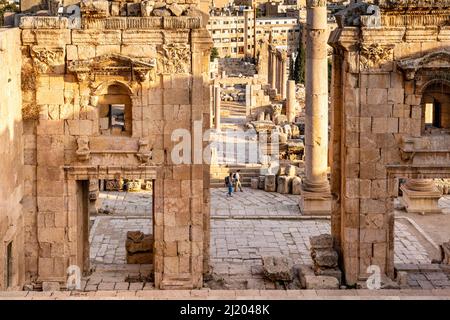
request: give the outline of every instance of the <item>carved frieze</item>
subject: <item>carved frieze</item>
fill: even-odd
[[[368,44],[362,43],[360,46],[360,64],[362,69],[367,69],[378,68],[387,62],[392,61],[393,57],[393,46],[385,46],[378,43]]]
[[[168,73],[172,74],[177,73],[190,73],[191,57],[191,53],[189,44],[179,43],[174,43],[172,44],[166,44],[162,46],[161,58],[162,70],[163,73]]]
[[[32,46],[31,49],[31,55],[33,62],[34,68],[37,73],[52,73],[56,72],[58,67],[63,68],[65,61],[64,62],[65,55],[64,48],[59,47],[55,47],[51,48],[42,46]]]
[[[106,55],[99,56],[89,59],[73,61],[69,63],[68,70],[76,74],[79,81],[85,81],[95,75],[129,75],[131,79],[141,82],[149,80],[153,80],[152,73],[156,65],[155,58],[145,62],[132,58],[118,54],[104,54]]]

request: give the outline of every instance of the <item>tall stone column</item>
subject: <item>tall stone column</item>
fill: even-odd
[[[285,51],[281,52],[280,69],[281,67],[280,74],[280,91],[281,97],[282,99],[286,99],[286,95],[287,77],[287,52]]]
[[[277,63],[277,73],[276,71],[277,76],[276,83],[277,93],[280,94],[281,94],[281,73],[282,69],[281,57],[279,52],[276,53]]]
[[[322,0],[307,0],[307,26],[306,77],[306,96],[305,141],[305,155],[306,177],[303,182],[300,203],[300,207],[303,213],[315,215],[320,214],[325,214],[329,215],[331,212],[331,198],[329,182],[327,178],[328,158],[328,79],[327,56],[327,14],[326,1]]]
[[[215,116],[215,129],[218,131],[220,131],[221,121],[220,110],[221,112],[221,102],[220,91],[221,93],[220,85],[219,87],[218,85],[214,87],[214,96]]]
[[[286,109],[286,113],[287,119],[289,123],[293,123],[295,120],[295,113],[296,99],[296,95],[295,88],[296,90],[295,81],[293,80],[288,80],[287,85],[287,92]]]
[[[272,60],[271,67],[271,75],[272,73],[271,82],[271,87],[272,89],[276,89],[277,70],[277,60],[276,53],[274,49],[271,49],[271,62]]]

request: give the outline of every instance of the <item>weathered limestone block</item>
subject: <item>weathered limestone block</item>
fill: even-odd
[[[331,235],[327,234],[322,234],[322,235],[310,237],[310,241],[311,249],[315,250],[318,249],[329,249],[333,248],[333,239]]]
[[[153,235],[144,235],[144,233],[140,231],[128,231],[127,234],[126,246],[127,256],[127,264],[149,264],[153,263],[153,245],[154,241],[153,239]]]
[[[314,261],[315,265],[319,267],[320,268],[333,268],[337,267],[338,263],[338,255],[336,251],[332,249],[317,249],[312,251],[311,255]]]
[[[291,281],[293,278],[292,266],[292,262],[286,257],[276,257],[271,256],[262,258],[263,262],[263,269],[265,277],[272,281]]]
[[[254,189],[258,189],[259,183],[259,178],[252,178],[251,181],[251,188]]]
[[[292,177],[286,176],[279,176],[278,179],[277,188],[277,192],[281,194],[287,194],[291,193],[292,185]]]
[[[183,11],[183,8],[179,5],[176,3],[172,3],[172,4],[168,6],[168,8],[173,14],[174,15],[178,17],[179,15],[180,17]]]
[[[273,174],[269,174],[265,176],[265,180],[264,189],[266,192],[276,192],[276,175]]]
[[[306,275],[304,278],[305,286],[306,289],[313,290],[338,289],[339,289],[339,282],[335,277],[327,276],[316,276]]]
[[[258,189],[264,190],[265,186],[265,176],[259,176],[258,187]]]
[[[293,177],[292,182],[292,194],[295,195],[300,195],[301,193],[301,189],[302,181],[300,177]]]

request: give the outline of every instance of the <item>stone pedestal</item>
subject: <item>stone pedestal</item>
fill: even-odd
[[[305,153],[306,179],[303,180],[300,204],[303,214],[309,214],[313,215],[320,214],[331,214],[331,200],[330,189],[327,177],[328,163],[328,86],[327,47],[327,13],[326,2],[316,1],[308,1],[307,22],[306,82],[306,102],[305,137]]]
[[[407,212],[414,213],[419,213],[423,214],[428,213],[440,213],[443,211],[439,208],[438,203],[439,200],[442,196],[442,192],[437,188],[432,180],[424,179],[410,179],[406,184],[401,186],[401,189],[403,193],[403,201]]]

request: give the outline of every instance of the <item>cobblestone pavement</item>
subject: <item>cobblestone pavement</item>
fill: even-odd
[[[247,189],[243,193],[237,192],[233,198],[227,198],[223,190],[211,190],[212,196],[211,201],[213,210],[211,222],[211,265],[213,273],[223,279],[228,279],[232,289],[278,289],[276,285],[263,279],[261,256],[288,256],[297,264],[311,264],[309,237],[330,232],[330,223],[328,219],[308,219],[300,216],[299,212],[292,209],[296,206],[297,196],[268,193],[259,190]],[[152,222],[150,218],[134,217],[135,208],[141,207],[140,203],[147,201],[146,197],[139,198],[136,193],[136,197],[129,198],[133,214],[123,211],[123,215],[97,216],[91,231],[91,260],[97,267],[97,272],[93,276],[93,283],[85,282],[85,290],[102,290],[106,288],[115,289],[115,284],[123,283],[117,286],[125,289],[124,279],[132,273],[136,277],[138,266],[125,266],[125,246],[126,232],[132,230],[141,230],[145,233],[151,232]],[[427,265],[431,263],[431,259],[420,239],[411,232],[411,226],[401,219],[396,219],[395,228],[395,264]],[[442,274],[427,275],[417,270],[410,275],[409,281],[411,286],[425,288],[432,286],[436,288],[436,283],[446,284]],[[428,278],[433,278],[434,286]],[[244,218],[231,218],[240,215]],[[110,283],[100,286],[101,282]],[[143,285],[152,286],[151,282]],[[107,281],[100,280],[106,276]],[[103,202],[104,207],[109,202]],[[132,286],[129,282],[128,289]],[[136,284],[132,288],[140,286]]]
[[[102,209],[112,212],[112,214],[120,216],[151,216],[152,210],[152,193],[147,191],[134,192],[104,191],[99,192],[99,199]]]
[[[247,188],[243,188],[244,192],[237,192],[233,193],[233,197],[227,197],[227,191],[224,187],[219,189],[211,189],[211,217],[234,217],[238,216],[243,217],[272,217],[293,216],[297,216],[301,215],[298,205],[298,196],[289,194],[269,193],[262,190],[258,190]]]

